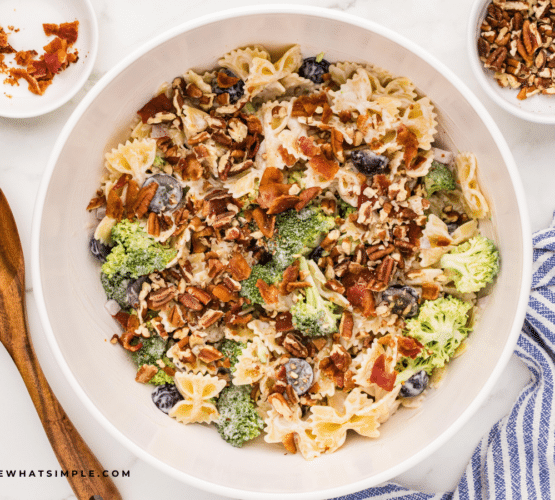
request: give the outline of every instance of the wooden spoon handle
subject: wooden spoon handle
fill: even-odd
[[[78,500],[89,500],[97,494],[104,500],[118,500],[122,499],[111,478],[103,476],[104,469],[73,425],[52,391],[39,364],[28,332],[24,298],[24,294],[21,300],[3,301],[7,309],[0,319],[0,329],[4,342],[18,369],[21,374],[52,447],[63,470],[70,471],[67,478]],[[24,289],[20,292],[25,293]]]

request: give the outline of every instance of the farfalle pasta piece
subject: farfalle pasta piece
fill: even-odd
[[[208,375],[177,372],[175,375],[175,384],[184,399],[176,404],[171,410],[169,415],[184,424],[197,422],[200,423],[210,423],[218,420],[219,415],[216,406],[210,400],[219,394],[226,384],[225,380]]]
[[[489,214],[489,206],[479,186],[477,176],[477,160],[474,154],[466,152],[458,154],[455,158],[455,163],[460,184],[462,189],[464,200],[473,218],[479,219],[486,218]]]
[[[260,46],[252,46],[243,49],[239,49],[231,51],[218,61],[219,65],[230,70],[237,76],[243,80],[246,80],[250,73],[254,58],[255,59],[265,59],[270,61],[270,54],[266,49]]]
[[[420,149],[429,150],[434,139],[437,129],[436,113],[432,104],[428,97],[424,97],[412,103],[412,105],[405,110],[401,120],[417,137]]]
[[[155,139],[145,138],[144,139],[131,141],[129,139],[125,144],[121,144],[110,152],[105,155],[106,160],[105,165],[108,170],[113,173],[130,174],[141,187],[146,179],[146,172],[153,164],[156,154],[156,143]]]
[[[252,384],[262,379],[271,368],[269,363],[270,357],[269,351],[260,338],[255,337],[252,342],[248,342],[246,348],[244,348],[238,358],[235,368],[233,382],[236,385]]]

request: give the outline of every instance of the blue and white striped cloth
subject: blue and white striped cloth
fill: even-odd
[[[412,500],[521,499],[555,499],[555,406],[554,397],[555,353],[555,218],[550,227],[533,235],[533,256],[534,262],[532,288],[525,320],[515,353],[527,366],[532,379],[521,392],[509,414],[499,421],[481,441],[477,447],[455,491],[433,494],[428,494],[410,490],[394,483],[389,483],[335,499],[333,500],[364,500],[369,499],[392,500]]]

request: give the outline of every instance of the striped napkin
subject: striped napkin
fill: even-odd
[[[455,491],[433,494],[428,494],[408,489],[392,482],[335,499],[339,500],[392,499],[402,500],[501,499],[555,499],[555,406],[554,397],[555,353],[555,218],[550,227],[533,235],[533,256],[534,260],[532,286],[525,322],[514,353],[527,365],[531,375],[531,381],[521,392],[509,414],[502,418],[479,443]]]

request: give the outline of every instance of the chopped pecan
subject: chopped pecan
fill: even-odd
[[[158,184],[156,182],[152,182],[146,186],[141,188],[137,195],[137,199],[132,208],[136,216],[140,219],[147,213],[148,209],[150,203],[154,197],[158,188]]]
[[[295,357],[300,358],[306,358],[309,353],[307,348],[302,342],[300,338],[296,335],[292,333],[287,333],[284,338],[283,343],[283,347],[291,354]]]
[[[339,332],[341,336],[346,339],[350,339],[352,335],[354,327],[354,321],[352,313],[348,310],[344,310],[342,316],[339,327]]]
[[[194,146],[203,142],[204,142],[210,138],[210,134],[206,131],[202,131],[189,139],[187,141],[189,146]]]
[[[282,394],[275,392],[268,396],[268,402],[273,406],[277,413],[287,420],[290,421],[293,417],[293,413]]]
[[[86,210],[89,211],[99,208],[102,206],[106,205],[106,199],[104,195],[103,195],[92,198],[87,206]]]
[[[147,304],[150,309],[156,310],[160,310],[177,296],[177,289],[173,286],[163,288],[159,288],[159,289],[149,293],[147,297]]]
[[[212,346],[206,346],[201,349],[197,357],[202,361],[206,363],[210,363],[218,360],[223,358],[223,354],[218,350]]]
[[[333,363],[337,369],[341,372],[345,372],[350,365],[351,361],[351,356],[344,347],[340,344],[334,344],[334,345],[330,353],[330,357]]]
[[[331,279],[326,282],[324,286],[328,289],[332,291],[336,292],[340,294],[344,294],[345,292],[345,287],[338,281],[334,279]]]
[[[217,322],[224,314],[222,311],[218,311],[210,309],[204,313],[202,317],[198,321],[198,325],[202,328],[206,328]]]
[[[238,282],[228,277],[223,277],[223,282],[227,288],[233,292],[237,292],[241,290],[242,288],[241,284]]]
[[[378,280],[383,283],[388,284],[391,278],[392,273],[395,265],[395,260],[389,255],[387,255],[376,269],[376,276]]]
[[[323,188],[317,187],[312,187],[303,190],[299,195],[300,200],[298,202],[295,206],[296,211],[299,211],[306,207],[312,200],[321,194]]]
[[[158,367],[153,365],[145,364],[139,368],[134,381],[141,383],[146,384],[155,376],[158,371]]]
[[[225,270],[225,265],[218,259],[217,259],[212,258],[208,260],[208,274],[210,278],[214,278],[218,275]]]
[[[272,215],[279,214],[289,209],[294,208],[300,201],[299,196],[293,195],[284,194],[275,198],[270,203],[267,212],[268,215]]]
[[[280,294],[285,295],[288,293],[287,288],[288,284],[293,282],[297,280],[299,276],[299,263],[300,262],[296,261],[286,268],[283,274],[282,281],[279,283],[278,288]]]
[[[203,305],[201,303],[196,297],[189,293],[186,293],[179,295],[178,300],[184,306],[188,309],[195,311],[200,311],[203,309]]]
[[[152,212],[149,215],[147,223],[147,230],[148,234],[154,237],[158,237],[160,234],[160,221],[157,216],[156,213]]]
[[[333,180],[335,176],[339,169],[339,165],[337,162],[329,160],[323,155],[320,154],[313,157],[308,161],[308,165],[319,175],[327,181]]]
[[[338,130],[332,127],[331,134],[331,144],[333,153],[335,157],[340,163],[345,161],[343,149],[343,134]]]
[[[170,311],[168,315],[168,320],[171,325],[177,328],[179,328],[185,325],[185,322],[178,306],[174,305]]]
[[[210,302],[212,298],[210,294],[203,290],[197,287],[187,287],[186,292],[191,295],[199,301],[204,305],[206,305]]]
[[[286,285],[286,293],[290,293],[296,290],[304,289],[312,287],[311,283],[310,283],[306,281],[297,281],[295,282],[291,282]]]

